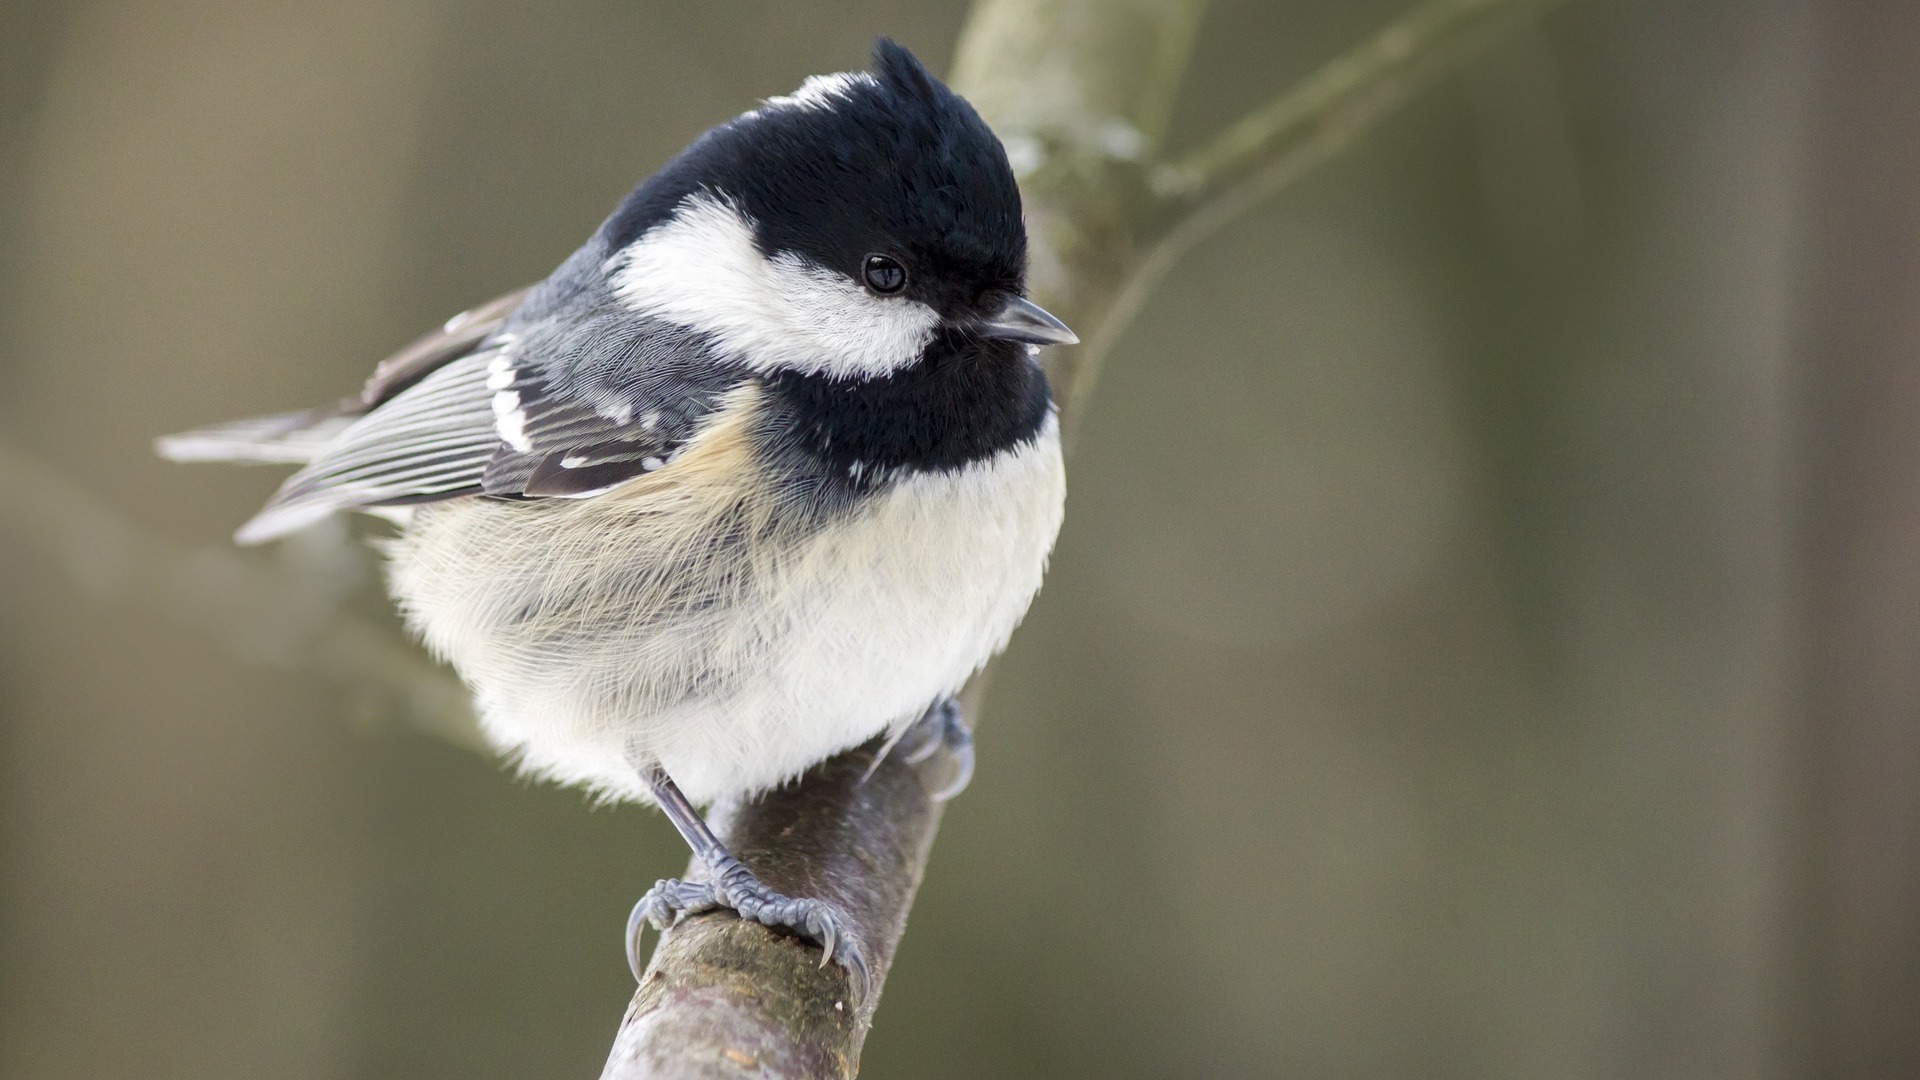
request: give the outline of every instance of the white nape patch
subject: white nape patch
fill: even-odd
[[[632,311],[710,334],[723,352],[750,368],[764,372],[783,369],[842,378],[878,377],[913,362],[931,338],[940,316],[924,304],[903,297],[877,297],[847,276],[817,266],[790,252],[764,258],[753,243],[753,226],[737,209],[713,196],[700,193],[687,198],[673,215],[611,258],[613,289]]]
[[[797,90],[790,94],[765,99],[761,110],[790,108],[813,109],[831,109],[836,100],[849,97],[853,88],[877,86],[874,76],[864,72],[843,72],[807,77]]]

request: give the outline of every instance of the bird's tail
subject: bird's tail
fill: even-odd
[[[229,422],[156,439],[155,448],[160,457],[179,462],[223,462],[249,464],[306,464],[315,458],[353,419],[334,410],[310,410]]]

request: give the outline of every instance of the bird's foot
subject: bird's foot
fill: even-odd
[[[869,971],[860,943],[849,930],[845,916],[832,906],[817,899],[787,897],[770,889],[730,854],[713,866],[713,884],[672,879],[658,881],[635,905],[627,925],[627,955],[637,981],[644,970],[639,951],[645,925],[651,924],[657,931],[664,931],[684,916],[728,908],[744,919],[772,928],[789,930],[822,946],[822,968],[830,960],[839,964],[850,975],[855,1001],[865,998]]]
[[[962,716],[959,704],[953,698],[943,698],[927,711],[900,739],[898,751],[908,764],[919,765],[943,750],[951,765],[951,776],[929,796],[936,802],[945,801],[961,793],[969,784],[975,765],[974,739]]]

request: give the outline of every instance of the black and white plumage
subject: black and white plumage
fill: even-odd
[[[1034,352],[1073,335],[1023,296],[1026,248],[1018,191],[1001,146],[976,114],[895,44],[880,42],[873,72],[824,76],[710,131],[633,192],[580,250],[540,284],[459,317],[382,365],[361,394],[329,408],[218,427],[161,441],[172,458],[304,462],[238,539],[268,541],[344,508],[411,515],[390,547],[390,588],[416,632],[472,686],[486,733],[533,774],[662,805],[716,870],[714,887],[664,883],[636,910],[636,919],[718,904],[808,933],[857,969],[858,944],[839,940],[832,911],[770,894],[714,842],[687,804],[742,797],[787,781],[823,758],[909,724],[955,690],[1004,644],[1037,590],[1062,515],[1064,484],[1055,414]]]

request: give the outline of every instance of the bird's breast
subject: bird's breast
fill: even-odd
[[[598,498],[533,503],[470,499],[426,506],[393,550],[391,584],[415,628],[473,684],[489,733],[535,772],[620,795],[637,794],[627,758],[635,750],[658,759],[696,800],[739,794],[775,785],[836,751],[858,744],[957,688],[1006,641],[1036,592],[1063,512],[1064,485],[1056,423],[1049,413],[1032,437],[955,469],[900,470],[855,497],[790,498],[753,434],[763,401],[746,389],[738,403],[668,467]]]

